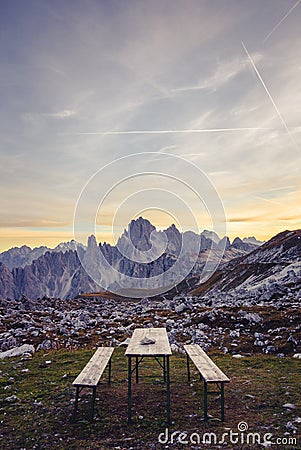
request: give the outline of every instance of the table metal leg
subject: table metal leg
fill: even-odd
[[[170,369],[169,360],[169,356],[166,356],[166,375],[167,393],[167,420],[169,426],[171,423],[170,403]]]
[[[166,358],[167,357],[163,356],[163,377],[165,383],[166,381]]]
[[[132,374],[131,361],[131,357],[128,357],[128,421],[129,425],[131,423],[132,409],[132,388],[131,381]]]
[[[139,379],[138,369],[139,365],[139,362],[138,357],[136,357],[135,362],[135,369],[136,379],[136,383],[138,383]]]

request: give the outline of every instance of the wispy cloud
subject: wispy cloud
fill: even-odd
[[[244,71],[246,70],[249,64],[248,58],[235,57],[228,61],[228,60],[220,62],[215,69],[215,71],[208,77],[199,81],[197,84],[191,85],[182,86],[177,88],[171,89],[170,93],[183,93],[191,91],[206,90],[211,90],[215,91],[217,90],[231,81]],[[254,61],[258,62],[263,58],[262,54],[257,52],[253,57]]]
[[[247,217],[230,217],[226,220],[231,223],[242,222],[257,222],[259,219],[259,217],[251,216]]]
[[[61,119],[69,118],[74,116],[77,115],[77,111],[70,109],[64,109],[64,110],[56,112],[57,113],[43,113],[42,115],[46,117]]]
[[[0,227],[3,228],[15,227],[18,228],[49,228],[56,227],[54,228],[64,227],[71,224],[68,224],[67,222],[41,218],[42,219],[27,219],[21,220],[17,219],[9,220],[0,220]]]

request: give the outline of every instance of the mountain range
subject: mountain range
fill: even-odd
[[[195,288],[188,295],[216,298],[220,296],[230,298],[235,295],[246,297],[259,296],[260,298],[281,295],[283,283],[288,287],[284,289],[285,294],[299,295],[301,269],[300,230],[283,232],[263,244],[254,238],[235,238],[231,244],[228,237],[219,238],[215,233],[205,230],[199,235],[190,231],[182,233],[173,225],[162,232],[157,230],[149,221],[141,218],[132,221],[114,246],[107,243],[97,244],[94,236],[89,237],[87,247],[74,241],[61,244],[54,249],[43,247],[32,249],[28,247],[14,248],[0,254],[0,298],[18,299],[23,296],[33,299],[46,296],[66,299],[75,297],[83,292],[97,292],[104,290],[88,276],[81,263],[85,258],[97,262],[99,249],[111,267],[126,276],[132,277],[135,284],[141,278],[155,277],[168,271],[173,265],[179,254],[183,240],[187,242],[185,257],[187,261],[193,257],[196,262],[187,277],[186,290],[188,286]],[[209,280],[202,282],[200,275],[208,257],[213,263],[216,259],[219,263],[218,269]],[[101,282],[106,289],[116,291],[115,280],[109,277]],[[195,250],[199,245],[199,252],[195,256]]]

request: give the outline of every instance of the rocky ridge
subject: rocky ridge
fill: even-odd
[[[205,299],[211,299],[217,301],[220,299],[230,305],[238,299],[242,299],[247,302],[257,304],[262,301],[278,302],[276,300],[283,299],[300,304],[301,298],[301,230],[285,231],[280,233],[264,244],[247,255],[240,257],[220,266],[218,271],[205,283],[197,287],[192,293]]]

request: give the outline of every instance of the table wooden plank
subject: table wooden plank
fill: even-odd
[[[88,362],[82,371],[77,377],[72,384],[75,386],[97,386],[98,383],[109,360],[113,353],[114,348],[110,347],[102,347],[98,348],[92,357]]]
[[[136,328],[125,353],[125,356],[171,356],[172,354],[166,330],[165,328]],[[145,345],[140,344],[140,341],[145,337],[155,340],[155,343],[151,344]]]
[[[199,371],[206,382],[230,382],[230,380],[218,367],[202,349],[198,345],[192,344],[187,345],[183,345],[185,350]]]

